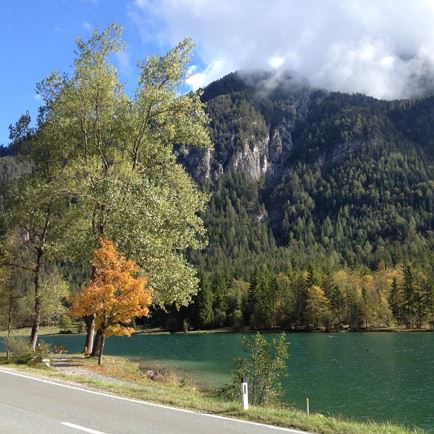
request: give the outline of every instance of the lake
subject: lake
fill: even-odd
[[[430,333],[293,333],[286,335],[289,347],[288,376],[284,383],[285,401],[299,408],[304,408],[305,397],[309,397],[311,411],[334,415],[339,415],[358,420],[390,421],[411,426],[416,425],[434,433],[434,334]],[[200,384],[215,388],[228,381],[232,360],[242,354],[241,341],[243,333],[218,333],[213,334],[138,335],[131,337],[109,337],[106,343],[106,354],[127,356],[142,359],[151,366],[160,363],[179,368],[195,378]],[[40,339],[53,345],[62,344],[71,352],[81,352],[84,336],[71,335],[45,336]]]

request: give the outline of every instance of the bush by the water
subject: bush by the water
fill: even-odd
[[[8,341],[8,345],[11,356],[10,360],[14,363],[19,364],[23,364],[31,366],[35,366],[44,364],[44,361],[48,359],[49,355],[49,345],[44,343],[37,346],[36,350],[32,350],[31,346],[26,338],[20,337],[10,337]]]
[[[231,376],[232,377],[230,385],[225,388],[222,393],[227,397],[231,399],[238,399],[240,394],[240,384],[243,377],[247,378],[249,389],[249,402],[254,405],[260,405],[277,399],[281,394],[281,379],[287,375],[287,366],[288,352],[286,338],[283,332],[278,338],[274,338],[270,341],[264,338],[261,334],[257,333],[254,337],[244,338],[242,344],[243,349],[247,356],[243,358],[238,358],[234,360]]]
[[[66,315],[64,315],[61,319],[60,325],[61,331],[62,334],[72,333],[71,329],[72,327],[72,321],[70,317]]]
[[[78,322],[77,327],[77,333],[81,334],[85,332],[86,330],[86,323],[82,320]]]

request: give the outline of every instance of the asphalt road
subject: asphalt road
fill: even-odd
[[[302,434],[298,431],[241,421],[136,401],[109,395],[21,374],[5,369],[0,369],[0,433],[27,434],[70,434],[82,432],[120,434],[135,433],[158,434],[271,434],[285,433]]]

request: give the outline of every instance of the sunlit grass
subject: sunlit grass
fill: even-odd
[[[55,335],[61,333],[62,329],[59,325],[55,326],[41,326],[39,330],[38,336]],[[24,328],[13,329],[11,332],[11,336],[19,336],[30,337],[31,331],[31,327],[22,327]],[[78,324],[72,323],[68,329],[74,334],[78,333]],[[0,337],[7,337],[7,330],[0,330]]]
[[[41,327],[39,332],[39,336],[58,334],[61,330],[59,326],[44,326],[42,327]],[[15,329],[11,331],[11,336],[30,336],[31,332],[31,327],[25,327],[23,328]],[[4,337],[8,335],[6,330],[0,330],[0,337]],[[75,331],[75,327],[71,327],[71,331]]]

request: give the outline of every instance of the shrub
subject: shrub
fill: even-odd
[[[79,321],[77,325],[77,333],[81,334],[85,332],[86,330],[86,323],[83,321]]]
[[[234,328],[239,329],[243,327],[243,314],[241,310],[240,309],[236,309],[231,316],[231,324]]]
[[[268,341],[260,334],[258,333],[253,337],[243,339],[243,349],[247,353],[247,357],[243,358],[239,358],[234,361],[231,384],[222,391],[229,399],[238,399],[240,392],[240,384],[242,377],[247,377],[249,386],[249,400],[251,404],[260,405],[270,401],[276,400],[281,394],[281,380],[286,374],[288,354],[286,338],[283,333],[277,338]]]
[[[72,322],[71,318],[69,316],[65,315],[64,315],[61,320],[60,325],[61,331],[64,333],[69,331],[70,332],[71,332]]]
[[[11,361],[17,364],[23,364],[31,366],[35,366],[43,364],[44,360],[48,359],[49,353],[49,345],[44,343],[39,344],[34,352],[30,344],[26,338],[20,337],[13,337],[9,339],[9,350],[11,354]]]
[[[8,348],[11,355],[14,358],[18,357],[23,354],[27,352],[30,346],[28,338],[23,337],[19,336],[10,336],[7,341]]]

